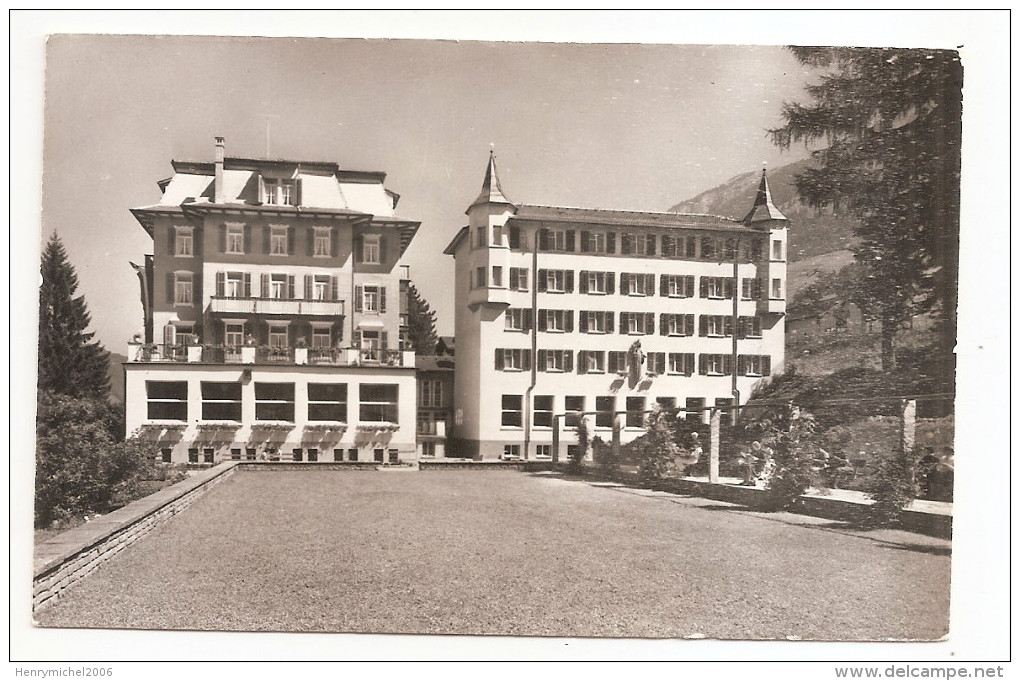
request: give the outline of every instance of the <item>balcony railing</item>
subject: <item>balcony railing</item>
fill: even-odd
[[[343,300],[317,300],[266,298],[259,297],[241,298],[218,296],[211,296],[209,310],[214,313],[255,314],[305,315],[328,316],[344,315],[345,304]]]
[[[131,341],[128,345],[127,359],[128,363],[196,363],[219,364],[270,364],[350,366],[415,367],[415,356],[413,350],[399,350],[372,348],[326,348],[250,346],[144,344]]]

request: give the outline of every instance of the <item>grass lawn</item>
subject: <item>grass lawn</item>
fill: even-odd
[[[161,529],[127,550],[67,592],[60,602],[36,614],[42,626],[167,629],[477,634],[557,636],[783,638],[863,640],[940,638],[948,632],[950,543],[903,532],[852,533],[831,522],[784,514],[756,514],[717,502],[510,471],[434,471],[400,472],[294,470],[238,473]]]

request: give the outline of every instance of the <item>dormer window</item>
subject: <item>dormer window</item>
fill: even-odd
[[[363,257],[362,262],[368,264],[380,264],[380,235],[365,235],[363,245]]]
[[[262,203],[269,205],[296,205],[296,184],[294,180],[279,180],[263,178],[262,182],[263,186],[263,190]]]

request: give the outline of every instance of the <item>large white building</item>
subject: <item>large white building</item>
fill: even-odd
[[[212,463],[222,459],[404,461],[416,459],[416,394],[414,353],[405,348],[407,268],[397,264],[420,224],[395,216],[398,196],[384,187],[385,173],[344,170],[332,163],[226,158],[222,138],[216,138],[214,162],[173,162],[174,176],[158,183],[163,195],[157,204],[131,210],[153,241],[153,254],[137,269],[142,287],[146,331],[129,344],[126,364],[126,429],[156,443],[166,461]]]
[[[682,408],[690,418],[704,418],[707,407],[744,403],[757,382],[783,369],[786,282],[787,220],[772,202],[764,171],[755,203],[743,220],[692,214],[619,211],[514,204],[503,194],[491,154],[480,194],[467,210],[468,221],[444,251],[455,258],[456,342],[454,447],[458,455],[486,459],[508,456],[543,458],[552,456],[554,440],[567,444],[576,441],[576,425],[585,418],[593,435],[627,442],[642,434],[645,415],[657,405]]]

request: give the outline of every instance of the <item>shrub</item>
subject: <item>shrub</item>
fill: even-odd
[[[761,444],[772,450],[775,467],[766,487],[767,494],[764,506],[767,510],[780,510],[788,508],[818,480],[814,462],[820,453],[815,440],[816,425],[813,416],[805,412],[796,413],[792,408],[788,415],[761,420],[758,425],[762,433]]]
[[[918,448],[908,452],[897,451],[878,462],[865,491],[874,502],[866,511],[863,524],[875,527],[887,527],[898,523],[906,506],[910,504],[918,495],[918,462],[923,452]]]

